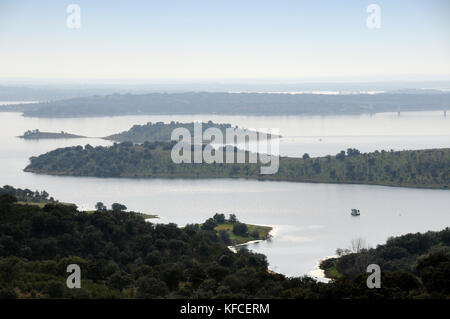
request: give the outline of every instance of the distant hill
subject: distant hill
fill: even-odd
[[[104,96],[93,96],[33,104],[12,106],[4,109],[23,111],[24,116],[39,117],[80,117],[126,115],[153,114],[224,114],[275,115],[324,114],[352,114],[403,111],[442,110],[450,109],[450,93],[395,93],[333,95],[321,94],[291,94],[257,93],[227,93],[188,92],[184,93],[155,93],[138,95],[126,94],[115,94]]]
[[[173,122],[166,124],[162,122],[152,123],[150,122],[144,125],[134,125],[130,130],[108,136],[103,139],[121,142],[130,141],[134,143],[155,142],[157,141],[162,142],[171,142],[171,135],[174,129],[179,128],[184,128],[188,130],[193,138],[194,136],[194,122],[188,123]],[[254,132],[253,137],[258,137],[260,133],[236,127],[234,127],[230,124],[218,124],[211,121],[205,123],[201,123],[202,129],[202,133],[209,128],[216,128],[220,130],[225,140],[227,129],[232,131],[237,136],[243,136],[248,134],[250,137]],[[267,138],[272,137],[280,137],[269,134],[267,134]]]

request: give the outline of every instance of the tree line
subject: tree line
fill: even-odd
[[[256,139],[258,136],[258,132],[243,129],[236,126],[234,128],[231,124],[225,123],[215,123],[211,121],[198,123],[191,122],[189,123],[183,123],[172,121],[170,123],[158,122],[155,123],[149,122],[143,125],[135,125],[128,130],[123,132],[104,137],[104,139],[122,142],[130,141],[134,143],[155,142],[155,141],[162,142],[169,142],[172,140],[171,136],[173,131],[178,128],[183,128],[188,130],[192,139],[194,136],[194,124],[201,124],[202,131],[201,133],[210,128],[217,128],[223,134],[224,140],[219,143],[225,143],[225,138],[227,130],[232,131],[237,136],[243,136],[249,133],[254,133]],[[267,133],[267,138],[271,137],[271,135]]]
[[[432,93],[416,91],[407,93],[397,92],[389,92],[377,94],[342,94],[338,95],[316,94],[292,94],[258,93],[196,92],[170,93],[130,94],[113,94],[101,96],[90,96],[32,104],[24,106],[20,105],[8,107],[9,110],[21,110],[25,116],[42,117],[65,117],[158,114],[234,114],[272,115],[325,114],[352,114],[406,111],[437,110],[445,110],[449,108],[448,93],[436,91]]]
[[[379,265],[383,272],[396,272],[408,279],[401,283],[403,288],[409,290],[424,288],[430,293],[436,297],[444,297],[450,295],[450,228],[447,228],[438,232],[412,233],[397,237],[390,237],[385,244],[379,245],[375,248],[369,248],[362,245],[354,245],[353,249],[338,249],[336,254],[340,257],[327,259],[322,262],[320,267],[325,270],[326,275],[335,278],[339,278],[352,279],[365,273],[367,265],[371,264],[375,264]]]
[[[410,187],[420,187],[448,189],[450,182],[450,149],[439,149],[404,151],[377,151],[363,154],[359,150],[350,148],[333,156],[311,158],[305,153],[302,158],[280,157],[278,173],[270,175],[260,175],[261,162],[249,163],[250,152],[245,152],[246,164],[228,164],[225,159],[227,152],[234,152],[235,161],[238,152],[244,152],[237,149],[223,148],[217,150],[223,157],[225,163],[187,163],[175,164],[171,158],[171,151],[175,142],[145,142],[139,146],[129,142],[124,142],[110,147],[75,146],[57,149],[30,159],[30,163],[24,171],[47,174],[83,176],[110,177],[205,178],[243,178],[265,180],[303,182],[344,183],[369,184]],[[192,149],[200,147],[192,145]]]
[[[6,186],[0,187],[0,195],[8,195],[16,197],[19,201],[30,202],[36,202],[34,203],[43,202],[56,202],[56,200],[47,192],[45,190],[41,191],[37,190],[33,191],[28,189],[15,188],[9,185],[4,185]]]

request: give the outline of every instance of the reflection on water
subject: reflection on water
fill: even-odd
[[[43,131],[61,131],[93,137],[104,136],[128,129],[135,124],[143,124],[149,121],[172,121],[211,120],[250,128],[279,127],[283,136],[292,136],[282,140],[281,152],[299,156],[306,152],[313,154],[335,154],[338,150],[353,147],[366,151],[377,149],[407,148],[449,147],[450,131],[448,121],[439,111],[407,114],[381,114],[372,116],[306,117],[185,116],[127,116],[102,118],[52,119],[24,118],[17,113],[0,113],[0,183],[18,187],[45,190],[60,201],[73,202],[85,209],[92,209],[98,200],[109,205],[114,202],[121,202],[133,210],[158,214],[161,218],[158,222],[173,222],[183,225],[187,223],[200,222],[218,212],[236,214],[242,221],[274,226],[276,233],[272,240],[249,245],[252,250],[266,254],[273,270],[290,275],[302,275],[310,272],[320,258],[334,254],[336,248],[347,248],[353,238],[362,237],[373,246],[383,242],[390,236],[419,231],[438,230],[450,225],[450,198],[449,191],[399,188],[359,185],[346,185],[251,181],[245,180],[191,180],[131,179],[47,176],[22,172],[30,156],[35,156],[55,148],[79,144],[108,145],[112,143],[97,138],[81,139],[28,141],[14,137],[27,130],[37,128]],[[350,208],[361,209],[361,217],[350,217]]]

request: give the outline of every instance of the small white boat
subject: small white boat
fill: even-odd
[[[354,216],[360,216],[360,210],[358,209],[351,209],[351,215]]]

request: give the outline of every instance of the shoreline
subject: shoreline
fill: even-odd
[[[52,119],[67,119],[90,118],[115,117],[128,116],[200,116],[211,116],[215,115],[224,116],[228,116],[232,115],[239,116],[252,116],[256,117],[279,116],[317,117],[330,116],[346,116],[365,115],[394,114],[398,113],[398,109],[386,110],[379,110],[374,112],[363,110],[351,112],[352,111],[332,112],[284,112],[275,114],[271,113],[247,112],[249,113],[236,113],[198,112],[147,112],[143,113],[133,112],[127,112],[110,114],[104,113],[68,115],[57,114],[36,115],[24,114],[25,112],[19,109],[11,109],[3,110],[0,108],[0,112],[20,113],[22,117]],[[1,101],[0,106],[7,106],[10,107],[23,104],[34,104],[45,103],[48,101]],[[442,114],[443,109],[438,107],[428,109],[426,108],[401,110],[401,113],[407,113],[434,112]],[[275,94],[282,94],[280,93],[272,93]],[[3,103],[8,102],[8,104]]]
[[[307,274],[318,281],[325,283],[328,283],[333,279],[331,278],[326,277],[325,272],[324,270],[320,268],[320,264],[325,260],[332,258],[337,258],[340,256],[335,255],[331,255],[322,258],[317,261],[316,264],[313,269]]]
[[[269,227],[273,228],[269,231],[267,238],[263,239],[253,240],[243,243],[234,245],[227,246],[229,250],[233,252],[233,253],[237,253],[237,247],[240,247],[252,244],[255,244],[264,241],[268,240],[274,237],[277,232],[276,228],[271,226],[258,224],[251,224],[253,225],[260,226]]]
[[[51,172],[40,169],[29,168],[30,163],[21,171],[41,175],[64,177],[94,178],[109,179],[107,178],[121,179],[140,179],[149,180],[153,179],[172,180],[238,180],[265,182],[278,182],[293,183],[316,184],[343,185],[370,186],[374,186],[396,188],[432,190],[438,190],[449,191],[450,189],[447,185],[416,185],[409,184],[397,185],[386,183],[374,183],[352,182],[343,182],[314,180],[297,180],[270,178],[263,179],[258,177],[246,177],[242,176],[230,177],[215,176],[197,177],[182,175],[177,176],[167,175],[144,175],[140,176],[132,175],[108,176],[100,176],[87,174],[85,175],[75,174],[64,172]],[[433,150],[449,149],[448,148],[428,149]],[[425,150],[417,150],[421,152]]]

